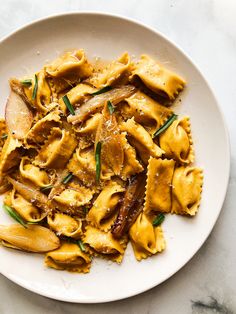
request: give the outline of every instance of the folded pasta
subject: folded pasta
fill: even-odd
[[[194,160],[193,144],[190,126],[189,117],[184,117],[173,122],[171,126],[164,132],[160,136],[160,146],[165,152],[166,157],[174,159],[181,164],[188,164],[193,162]]]
[[[138,63],[136,64],[131,77],[133,79],[137,77],[151,90],[156,93],[168,98],[172,101],[184,87],[185,81],[181,77],[160,65],[147,55],[142,55]]]
[[[107,231],[111,226],[114,221],[116,213],[116,211],[115,210],[121,198],[122,194],[123,191],[124,193],[124,189],[122,186],[115,182],[109,182],[104,188],[98,196],[94,202],[93,206],[90,210],[87,216],[87,219],[89,223],[99,229]]]
[[[72,134],[65,130],[61,130],[60,128],[53,128],[50,135],[45,143],[42,147],[39,153],[35,159],[34,163],[42,168],[48,167],[49,168],[60,168],[64,167],[69,160],[77,144],[76,138]]]
[[[172,213],[179,214],[184,214],[194,216],[196,213],[200,204],[201,195],[203,182],[203,178],[202,169],[194,167],[177,167],[174,172],[172,184],[173,185],[172,194]]]
[[[125,75],[129,74],[130,69],[131,71],[131,66],[130,57],[128,53],[124,53],[121,57],[107,65],[102,71],[95,73],[97,72],[94,73],[89,81],[92,85],[98,88],[100,88],[106,86],[110,86],[116,83],[122,79]]]
[[[133,118],[126,120],[126,122],[121,122],[120,129],[123,131],[127,132],[128,136],[128,139],[132,146],[134,146],[139,154],[140,157],[142,161],[146,164],[147,164],[150,156],[157,157],[161,157],[164,152],[161,149],[158,145],[154,143],[150,135],[144,127],[139,124],[135,122]]]
[[[84,243],[88,244],[91,249],[93,250],[92,252],[106,258],[110,259],[115,262],[120,263],[122,260],[125,249],[125,241],[121,240],[117,240],[113,238],[112,234],[109,232],[105,232],[91,226],[87,226],[84,237]]]
[[[0,225],[0,241],[5,247],[32,252],[45,253],[45,265],[53,269],[81,273],[89,273],[92,259],[101,258],[121,264],[130,240],[135,259],[139,261],[161,253],[169,243],[165,241],[164,232],[170,225],[164,221],[166,215],[171,214],[190,216],[196,216],[200,203],[203,181],[203,171],[194,164],[193,139],[190,126],[190,118],[186,116],[177,116],[171,106],[185,86],[185,80],[147,55],[142,55],[138,62],[132,58],[132,54],[125,52],[115,60],[107,61],[90,59],[82,48],[66,52],[28,76],[10,79],[11,94],[6,105],[6,120],[0,118],[0,194],[4,194],[4,208],[6,213],[19,224],[7,226]]]
[[[146,213],[141,213],[138,217],[136,221],[130,229],[129,234],[136,259],[139,260],[144,259],[151,255],[153,255],[162,251],[165,249],[165,242],[162,229],[161,227],[154,227],[150,221],[145,214]]]
[[[91,264],[91,259],[88,254],[87,254],[81,250],[77,244],[71,243],[67,243],[65,242],[57,249],[53,251],[46,254],[45,260],[45,264],[49,267],[59,270],[67,270],[73,272],[85,273],[89,272],[89,271]]]
[[[171,115],[173,113],[172,110],[160,104],[145,94],[139,91],[138,91],[130,97],[125,99],[125,101],[120,104],[119,108],[122,114],[126,118],[130,118],[134,117],[134,120],[139,123],[146,128],[152,136],[155,132]]]

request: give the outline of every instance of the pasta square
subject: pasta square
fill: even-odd
[[[144,211],[147,215],[154,212],[162,212],[167,213],[171,211],[171,192],[173,173],[174,173],[175,161],[173,160],[161,159],[157,159],[150,157],[148,165],[145,202]]]

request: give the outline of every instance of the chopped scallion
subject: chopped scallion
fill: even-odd
[[[16,221],[20,224],[25,228],[27,228],[27,225],[18,213],[15,211],[9,206],[4,204],[3,207],[4,209],[8,214],[10,216]]]
[[[113,114],[115,110],[114,106],[112,105],[111,101],[108,101],[107,104],[110,114]]]
[[[172,124],[174,120],[176,120],[178,116],[175,114],[173,114],[164,124],[163,126],[162,126],[154,133],[153,138],[154,138],[159,135],[163,132]]]
[[[85,252],[86,250],[84,244],[81,240],[78,240],[77,242],[82,252]]]
[[[155,226],[155,227],[159,225],[163,222],[165,218],[164,214],[161,213],[157,215],[153,221],[153,226]]]
[[[67,108],[72,115],[75,115],[75,112],[73,107],[72,104],[71,104],[69,99],[67,95],[64,95],[62,98]]]
[[[65,184],[66,184],[72,179],[73,175],[72,173],[69,173],[63,178],[62,183]]]
[[[32,80],[30,79],[24,79],[26,80],[22,80],[21,83],[22,84],[27,86],[31,86],[32,84]]]
[[[101,94],[111,90],[112,89],[111,86],[106,86],[104,87],[99,90],[95,92],[90,94],[90,95],[94,95],[93,96]]]
[[[53,185],[48,185],[44,187],[43,186],[40,190],[42,191],[40,192],[44,192],[52,189],[53,187]]]
[[[33,90],[32,99],[35,100],[36,98],[38,87],[38,79],[36,74],[35,73],[35,78],[34,89]]]
[[[101,161],[100,159],[101,155],[101,151],[102,143],[100,142],[98,142],[96,146],[95,154],[96,170],[96,182],[99,182],[100,178],[101,166]]]

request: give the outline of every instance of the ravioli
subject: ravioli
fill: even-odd
[[[25,142],[30,145],[38,144],[39,145],[44,143],[49,135],[52,129],[52,128],[57,127],[59,126],[61,122],[60,120],[59,111],[56,110],[51,112],[36,122],[32,128],[31,128],[26,137]]]
[[[154,100],[150,97],[139,91],[138,91],[130,97],[125,100],[119,107],[123,116],[126,118],[130,118],[134,117],[135,121],[145,127],[152,136],[155,132],[171,115],[173,113],[171,109],[165,107]]]
[[[48,75],[49,76],[55,78],[63,78],[64,80],[68,80],[70,84],[71,84],[78,81],[79,79],[88,77],[92,72],[92,68],[87,59],[83,50],[77,50],[75,51],[69,51],[59,57],[50,64],[45,67],[45,70]]]
[[[160,146],[165,152],[165,156],[168,158],[172,158],[181,164],[191,164],[194,160],[193,144],[190,126],[189,117],[184,117],[173,122],[171,126],[164,132],[160,136],[159,143],[160,141]]]
[[[48,215],[47,218],[47,222],[51,229],[53,230],[60,235],[64,235],[64,236],[73,238],[77,239],[82,237],[83,232],[82,227],[82,220],[78,218],[74,218],[68,215],[61,213],[53,213],[55,214]]]
[[[65,242],[57,249],[53,251],[46,254],[45,260],[45,264],[49,267],[59,270],[67,270],[72,272],[85,273],[89,272],[89,270],[91,266],[91,259],[89,255],[84,252],[82,252],[78,245],[73,243],[67,243]]]
[[[144,212],[148,214],[154,212],[171,212],[171,199],[172,181],[175,165],[174,160],[161,159],[157,159],[150,157],[148,165],[145,202]]]
[[[83,241],[90,246],[95,254],[97,254],[103,257],[108,258],[113,261],[119,263],[122,261],[125,248],[124,247],[124,242],[121,240],[119,241],[113,238],[112,234],[109,232],[105,232],[91,226],[87,226],[86,229],[84,236]]]
[[[42,70],[35,74],[37,78],[37,93],[35,99],[33,99],[33,94],[35,87],[36,81],[35,77],[32,77],[31,82],[32,80],[32,85],[25,87],[24,86],[24,91],[29,100],[32,104],[36,110],[42,113],[46,113],[54,107],[54,104],[51,102],[52,96],[51,90],[47,80],[45,71],[43,70]]]
[[[94,202],[93,206],[90,210],[87,216],[87,219],[89,223],[97,228],[98,228],[105,231],[109,230],[109,229],[113,223],[115,218],[115,211],[121,197],[121,193],[124,192],[124,188],[120,185],[115,182],[110,182],[104,188]]]
[[[110,86],[116,83],[124,77],[124,75],[127,75],[131,69],[131,66],[130,57],[128,53],[124,53],[121,57],[107,65],[101,72],[95,72],[89,81],[92,85],[98,88],[101,88],[105,86]]]
[[[69,132],[65,130],[61,130],[60,128],[53,128],[50,135],[47,140],[42,147],[39,153],[36,157],[35,161],[35,165],[38,165],[43,168],[47,167],[52,168],[60,168],[64,166],[69,160],[73,152],[77,145],[76,138]]]
[[[69,50],[27,77],[10,79],[11,95],[8,99],[7,121],[0,117],[0,194],[4,194],[4,209],[18,224],[8,226],[0,225],[0,241],[5,247],[31,252],[45,253],[45,265],[53,269],[81,273],[89,273],[92,259],[102,258],[120,264],[123,260],[128,243],[131,243],[135,258],[139,261],[160,253],[166,248],[163,227],[165,217],[171,214],[177,214],[180,220],[182,215],[195,216],[199,208],[203,183],[203,170],[194,165],[193,141],[189,116],[175,115],[173,103],[187,83],[182,77],[166,68],[144,53],[138,62],[126,51],[115,60],[104,61],[86,54],[83,49]],[[22,114],[27,117],[26,126],[22,120]],[[12,100],[20,99],[19,105]],[[166,229],[171,228],[167,222]]]
[[[141,213],[138,217],[135,223],[130,228],[129,234],[136,259],[139,261],[157,253],[162,252],[165,248],[166,245],[162,229],[161,227],[154,227],[150,221],[145,214],[146,213]]]
[[[203,176],[202,169],[194,167],[182,167],[175,168],[175,170],[172,183],[173,187],[172,192],[172,208],[171,212],[177,214],[183,214],[193,216],[196,214],[200,203],[203,181]]]
[[[154,92],[170,99],[173,100],[184,87],[186,81],[173,72],[165,68],[159,64],[147,55],[142,55],[140,61],[136,64],[132,74],[131,79],[138,77],[148,88]]]
[[[42,188],[48,186],[50,183],[50,179],[47,173],[47,172],[32,164],[29,159],[26,158],[28,157],[23,157],[20,164],[20,173],[22,177],[32,182],[37,186],[41,187]]]
[[[9,206],[12,206],[15,210],[25,221],[34,223],[39,222],[45,218],[46,214],[39,208],[35,206],[30,202],[28,201],[22,196],[13,189],[11,193],[11,199],[10,204],[6,204]]]
[[[133,118],[126,120],[126,122],[122,122],[120,125],[120,129],[123,131],[127,132],[128,136],[128,139],[131,145],[135,147],[140,157],[145,164],[147,164],[150,156],[157,157],[161,157],[164,152],[158,145],[154,143],[149,133],[139,124],[135,122]]]

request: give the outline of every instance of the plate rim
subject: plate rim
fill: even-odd
[[[69,16],[90,15],[108,17],[126,21],[142,27],[160,37],[180,52],[190,63],[198,73],[206,85],[210,93],[213,98],[222,120],[225,139],[226,149],[225,154],[227,162],[226,184],[225,185],[221,200],[219,202],[219,209],[215,219],[210,226],[207,234],[204,240],[203,240],[196,246],[194,254],[189,257],[182,265],[180,268],[172,272],[164,279],[157,284],[152,284],[147,287],[139,289],[128,294],[124,297],[113,297],[100,299],[72,300],[70,298],[61,296],[56,296],[33,287],[24,282],[10,274],[3,274],[0,268],[0,273],[9,280],[29,291],[48,298],[60,301],[85,304],[106,303],[126,299],[140,294],[160,285],[177,273],[193,258],[207,240],[213,229],[218,219],[223,207],[226,196],[229,183],[231,159],[231,148],[229,132],[226,121],[225,116],[212,87],[199,68],[189,55],[173,40],[168,38],[165,34],[154,28],[142,22],[137,19],[128,17],[121,14],[109,13],[111,12],[95,11],[84,10],[80,11],[68,11],[54,14],[50,14],[25,24],[17,28],[4,36],[0,40],[0,45],[4,44],[4,42],[13,36],[35,25],[48,20]]]

